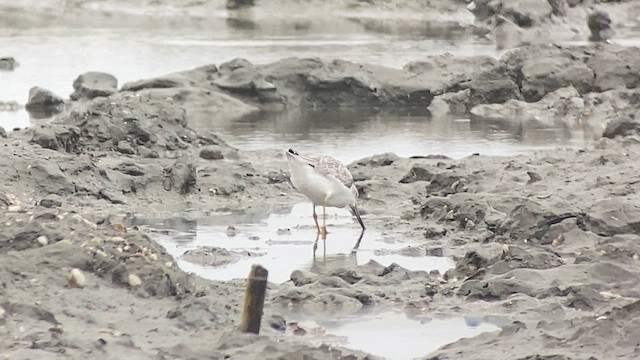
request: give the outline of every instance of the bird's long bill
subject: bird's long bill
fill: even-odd
[[[362,228],[362,230],[360,234],[354,247],[354,250],[358,249],[359,246],[364,234],[366,228],[361,218],[359,211],[355,205],[351,206],[350,207],[357,219],[359,223]]]

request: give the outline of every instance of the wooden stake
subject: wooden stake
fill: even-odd
[[[259,334],[267,284],[268,272],[265,268],[260,265],[253,265],[248,278],[247,281],[242,317],[238,329],[240,332]]]

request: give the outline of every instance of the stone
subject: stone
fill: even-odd
[[[612,22],[611,18],[608,13],[601,10],[595,10],[588,15],[587,20],[587,24],[590,31],[590,35],[589,40],[596,42],[606,41],[615,35],[615,32],[612,28]]]
[[[602,136],[606,138],[614,138],[618,136],[622,137],[640,133],[640,122],[634,119],[627,116],[620,116],[610,120],[606,125]]]
[[[572,87],[567,87],[558,89],[553,92],[548,94],[537,102],[532,103],[516,100],[510,100],[502,104],[482,104],[474,106],[470,112],[472,116],[472,121],[500,121],[517,124],[525,122],[535,122],[546,125],[571,124],[580,117],[584,109],[584,104],[582,99],[576,89]]]
[[[518,86],[512,77],[511,72],[504,64],[488,71],[481,73],[469,83],[469,95],[468,106],[471,107],[477,104],[503,103],[511,99],[522,100],[522,95]]]
[[[12,57],[2,57],[4,58],[0,58],[0,70],[7,70],[5,71],[13,70],[18,64],[16,60]]]
[[[592,69],[595,77],[593,91],[601,92],[613,89],[634,89],[640,87],[640,64],[637,60],[640,56],[640,48],[606,44],[597,44],[593,49],[588,52],[590,55],[586,61],[586,65]]]
[[[74,92],[70,96],[71,100],[90,99],[98,97],[105,97],[117,93],[117,80],[113,75],[102,72],[88,72],[80,75],[73,83]]]
[[[116,150],[121,153],[131,155],[135,154],[135,150],[132,145],[128,142],[124,140],[120,140],[117,144]]]
[[[521,70],[523,79],[521,89],[524,99],[529,102],[534,102],[539,100],[548,94],[560,88],[572,86],[581,94],[588,93],[593,89],[594,77],[594,71],[581,60],[576,60],[561,56],[558,57],[553,56],[540,58],[531,59],[524,62]]]
[[[208,160],[219,160],[224,159],[224,157],[222,151],[218,148],[214,146],[205,146],[200,150],[199,154],[200,158]]]
[[[64,104],[64,100],[60,97],[54,94],[49,90],[35,86],[37,87],[32,87],[29,91],[28,101],[25,107],[27,110],[50,107],[55,107]]]

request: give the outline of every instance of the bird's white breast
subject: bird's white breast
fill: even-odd
[[[327,177],[320,174],[312,167],[297,158],[289,156],[287,157],[291,174],[291,180],[296,189],[309,198],[314,204],[319,205],[325,204],[332,207],[344,207],[350,204],[354,199],[353,193],[338,180],[332,177]]]

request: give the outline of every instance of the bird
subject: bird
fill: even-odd
[[[358,249],[366,228],[363,222],[356,204],[357,199],[359,194],[352,175],[345,165],[331,156],[323,155],[302,155],[292,149],[288,149],[286,155],[290,171],[290,180],[294,187],[311,201],[313,206],[313,217],[319,235],[326,239],[326,207],[344,208],[348,206],[356,217],[362,229],[354,247],[354,251]],[[323,206],[323,222],[322,227],[318,224],[316,206]]]

